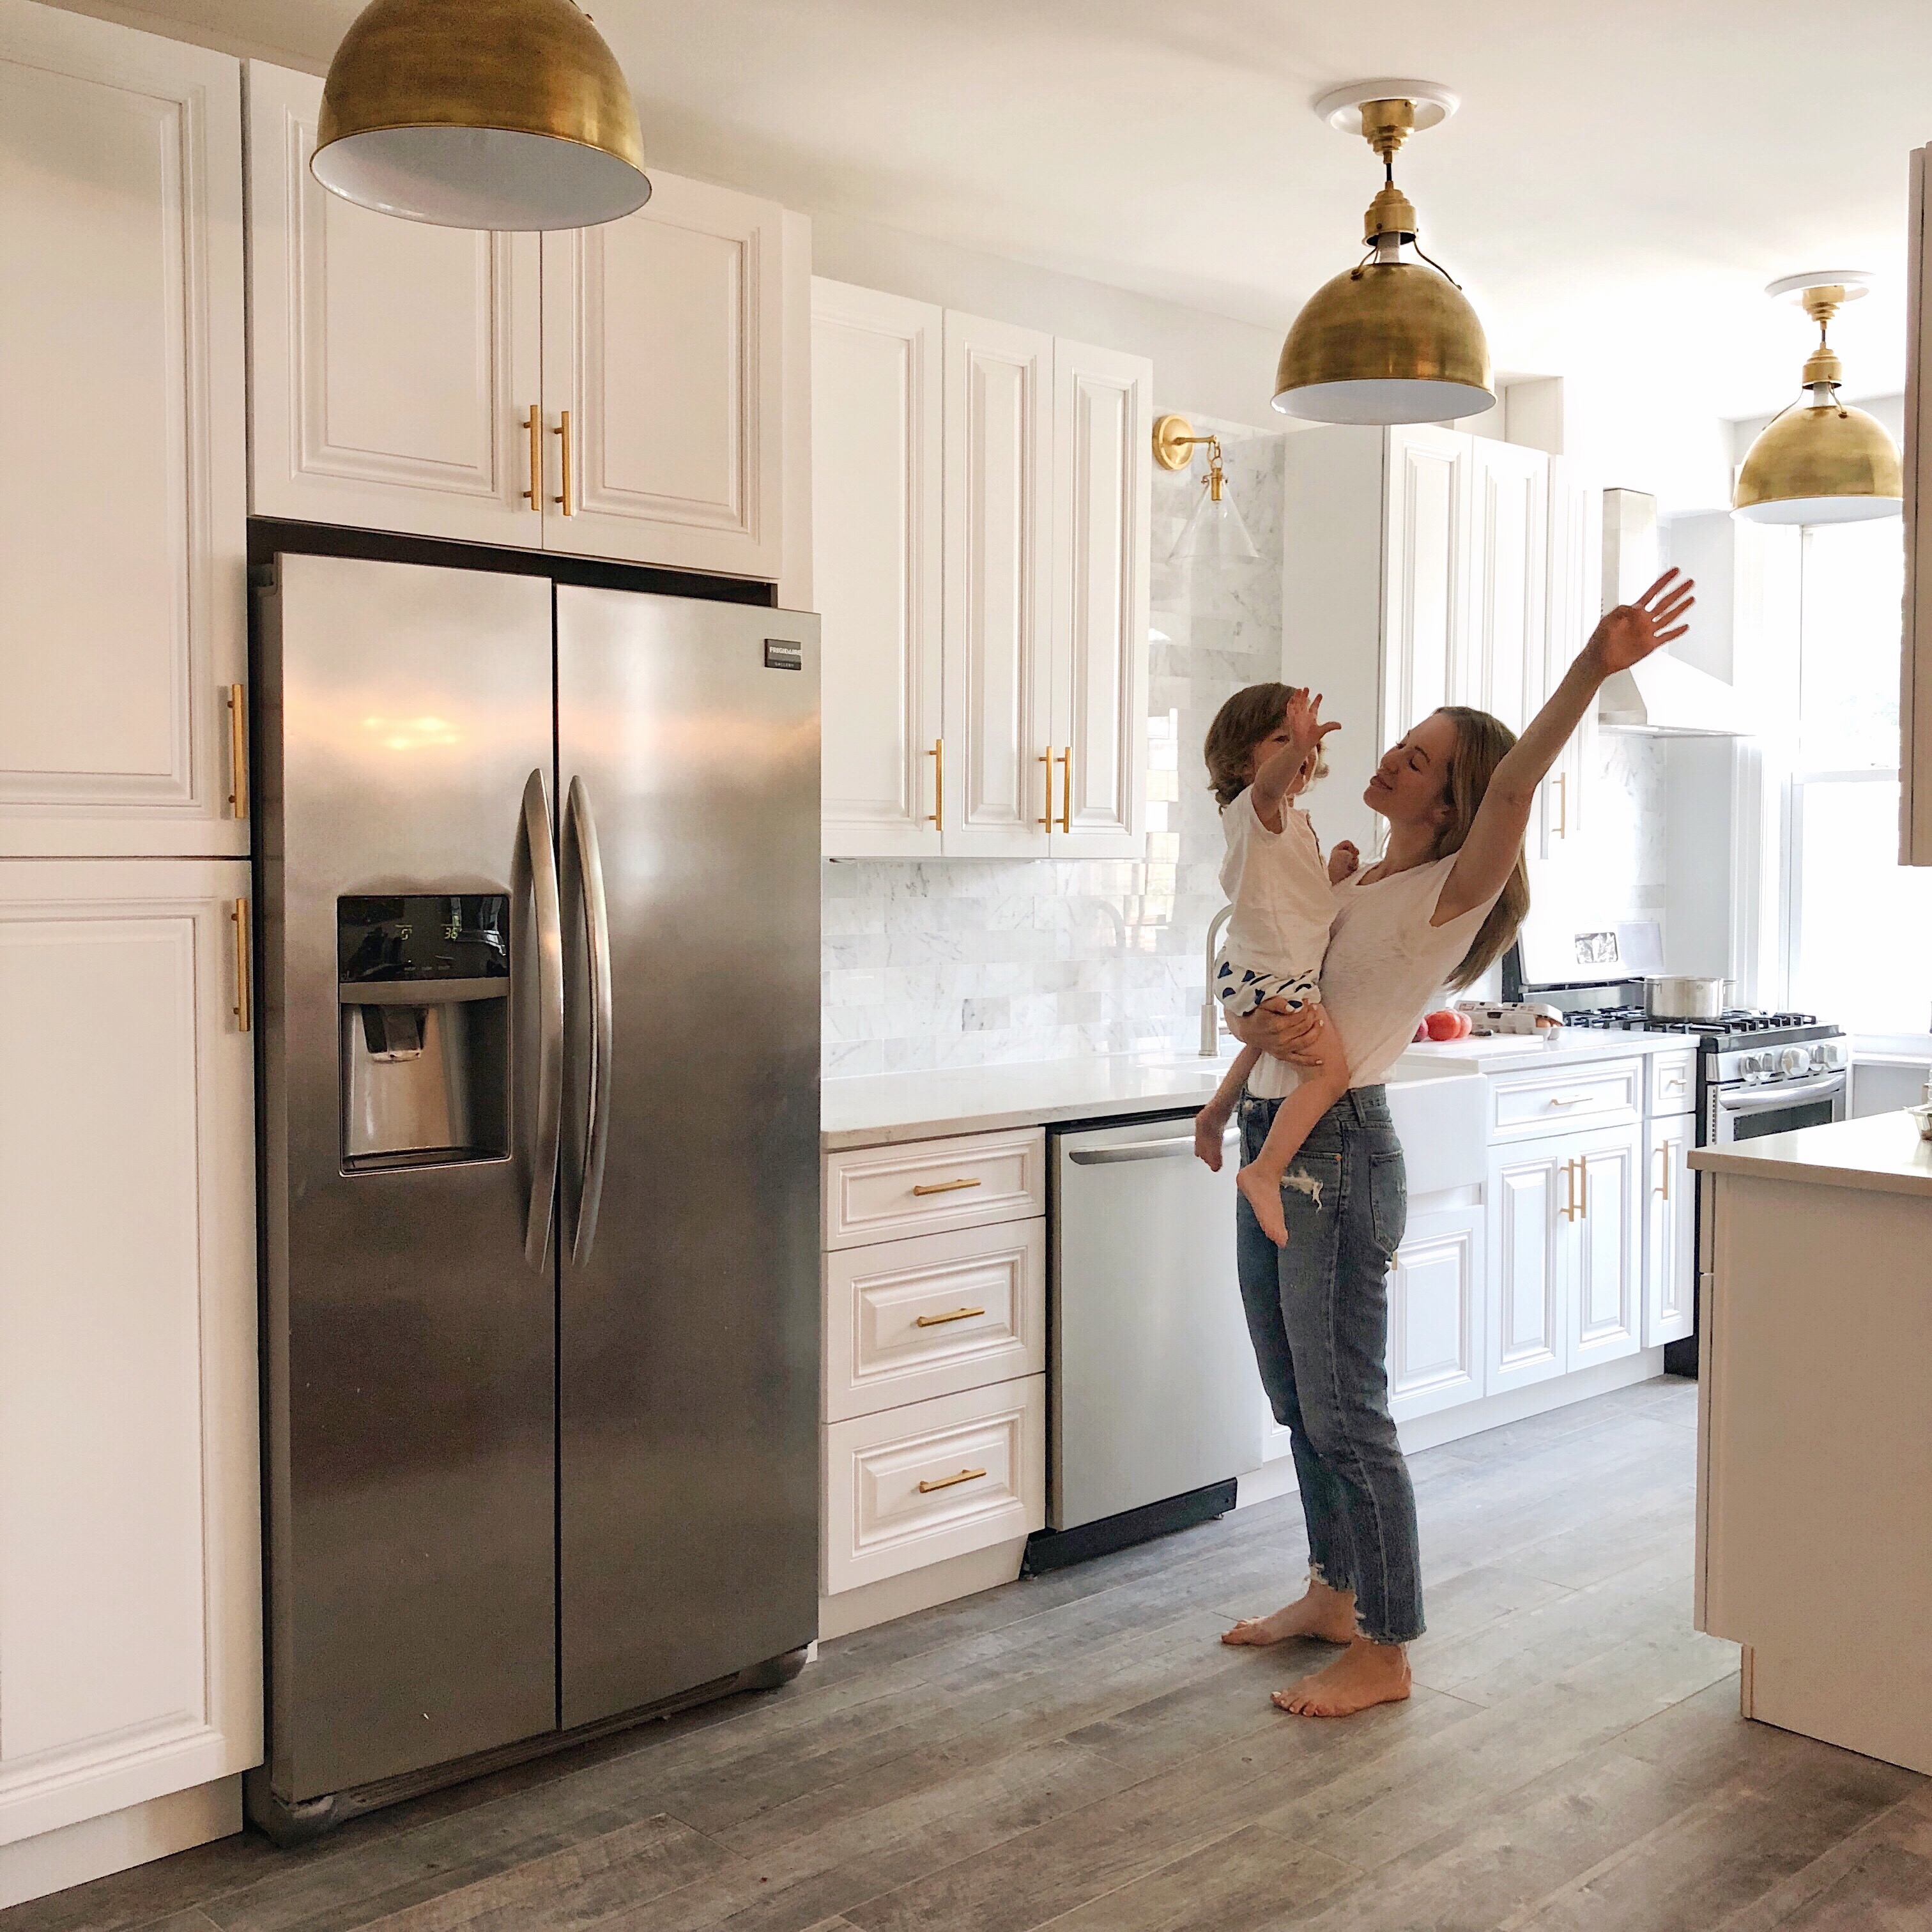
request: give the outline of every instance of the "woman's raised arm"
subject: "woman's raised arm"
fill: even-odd
[[[1664,573],[1633,604],[1618,606],[1604,616],[1549,700],[1497,766],[1436,908],[1435,923],[1442,924],[1496,897],[1508,882],[1522,848],[1536,792],[1609,676],[1638,662],[1689,628],[1682,620],[1694,604],[1694,583],[1673,568]]]

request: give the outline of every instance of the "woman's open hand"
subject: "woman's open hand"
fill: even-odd
[[[1584,648],[1604,677],[1630,668],[1688,630],[1688,623],[1681,622],[1694,604],[1694,582],[1673,568],[1660,575],[1634,603],[1617,606],[1604,616]]]
[[[1269,1004],[1243,1018],[1227,1016],[1228,1029],[1245,1045],[1256,1046],[1270,1056],[1299,1066],[1318,1067],[1325,1065],[1335,1047],[1335,1035],[1324,1007],[1315,1004],[1292,1010],[1276,1004]]]

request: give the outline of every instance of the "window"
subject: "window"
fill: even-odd
[[[1932,872],[1898,865],[1899,690],[1904,556],[1901,524],[1888,520],[1808,528],[1804,532],[1799,632],[1799,740],[1791,784],[1786,888],[1787,1002],[1861,1034],[1923,1036],[1932,1028]]]

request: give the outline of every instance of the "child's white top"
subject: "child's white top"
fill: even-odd
[[[1285,802],[1281,808],[1282,831],[1270,832],[1258,817],[1251,788],[1244,789],[1222,814],[1226,849],[1220,876],[1220,886],[1234,908],[1226,934],[1226,956],[1248,966],[1282,974],[1315,973],[1321,968],[1336,904],[1322,854],[1307,814]]]

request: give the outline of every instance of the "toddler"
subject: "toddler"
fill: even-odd
[[[1226,1014],[1242,1018],[1263,1006],[1288,1011],[1320,1000],[1318,977],[1334,910],[1334,886],[1354,872],[1359,856],[1352,843],[1340,843],[1325,864],[1307,815],[1291,802],[1319,772],[1321,739],[1338,726],[1319,719],[1320,696],[1271,682],[1247,688],[1227,700],[1212,723],[1204,749],[1212,785],[1221,807],[1227,845],[1220,881],[1233,908],[1222,950],[1213,968],[1212,990]],[[1348,1072],[1338,1050],[1323,1067],[1308,1071],[1279,1108],[1262,1148],[1236,1178],[1262,1228],[1278,1246],[1288,1240],[1281,1196],[1285,1172],[1314,1125],[1348,1087]],[[1218,1172],[1224,1132],[1260,1050],[1245,1048],[1196,1122],[1196,1154]]]

